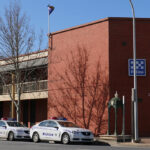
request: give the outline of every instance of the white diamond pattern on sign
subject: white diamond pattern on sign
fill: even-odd
[[[139,76],[146,76],[146,60],[144,59],[136,59],[136,75]],[[129,59],[128,62],[128,66],[129,76],[133,76],[134,74],[134,63],[133,59]]]

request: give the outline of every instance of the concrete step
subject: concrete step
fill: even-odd
[[[110,140],[108,141],[112,140],[110,141],[121,142],[130,142],[131,140],[131,135],[123,135],[125,136],[121,135],[101,135],[98,137],[96,137],[100,139],[98,140]]]

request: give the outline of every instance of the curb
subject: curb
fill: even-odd
[[[112,140],[105,140],[98,138],[100,137],[95,137],[95,140],[99,142],[106,143],[106,144],[111,146],[114,147],[135,147],[139,148],[137,147],[146,148],[144,147],[149,148],[150,148],[150,138],[141,138],[141,142],[140,143],[126,142],[119,142]]]

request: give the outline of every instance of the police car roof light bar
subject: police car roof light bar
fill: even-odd
[[[62,120],[66,121],[68,120],[64,117],[58,117],[58,120]]]

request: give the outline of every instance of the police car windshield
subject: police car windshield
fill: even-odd
[[[71,122],[59,121],[57,122],[63,127],[71,127],[80,128],[78,126]]]
[[[23,125],[18,122],[7,122],[8,125],[12,127],[25,127]]]

